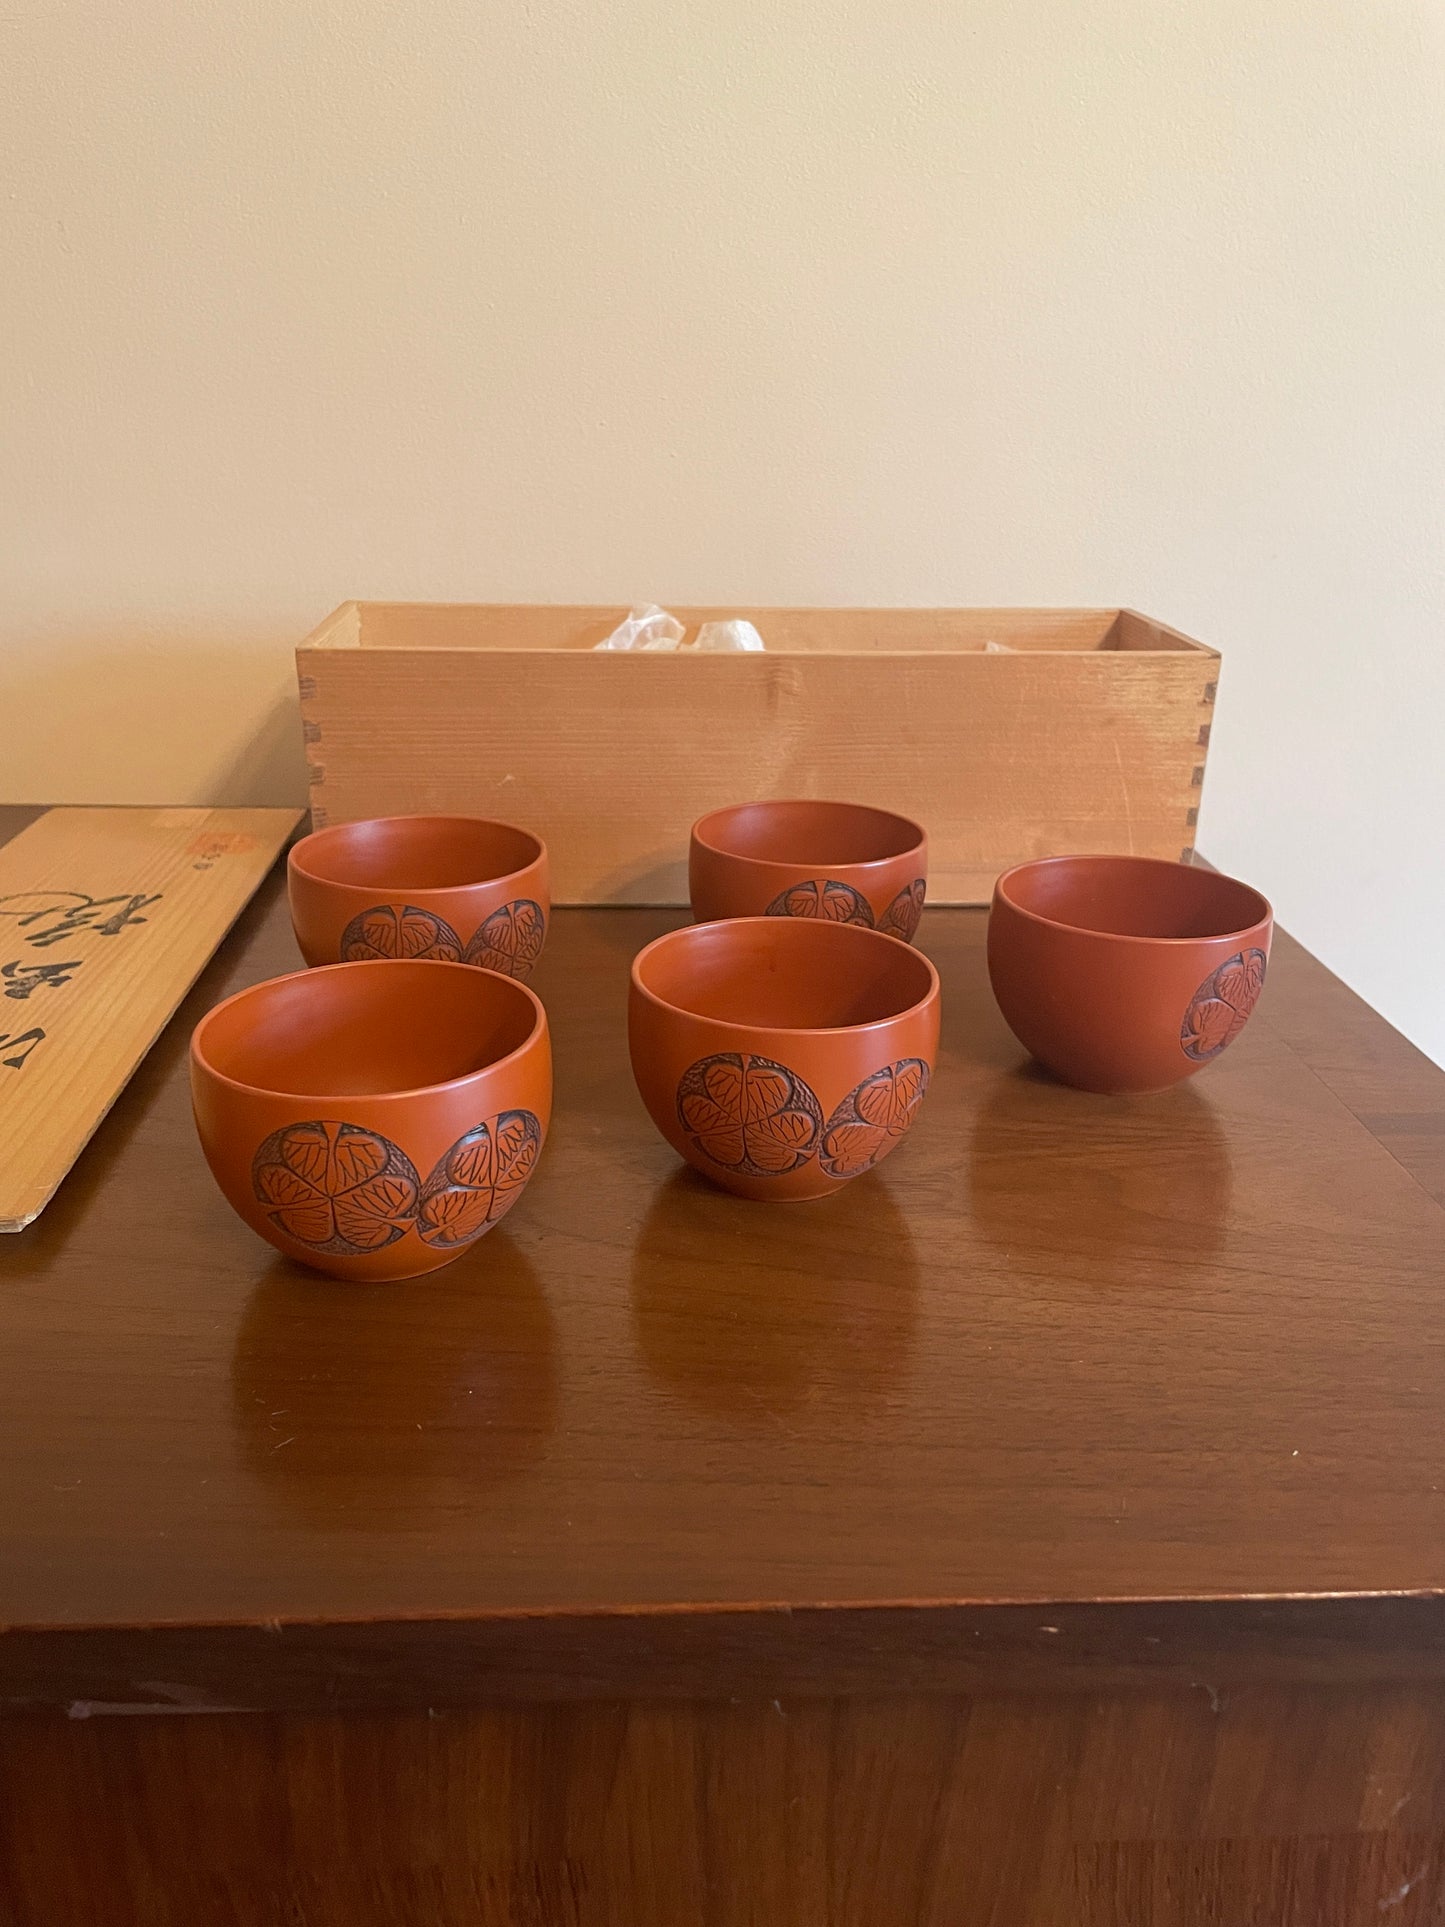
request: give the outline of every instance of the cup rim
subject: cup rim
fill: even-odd
[[[759,916],[686,923],[651,940],[633,958],[630,974],[631,986],[639,997],[660,1012],[689,1019],[727,1033],[789,1037],[863,1036],[885,1030],[939,1002],[942,984],[936,966],[921,950],[885,933],[858,925],[830,924],[821,926],[804,920]],[[907,1006],[886,1016],[850,1025],[793,1025],[741,1022],[709,1016],[660,996],[641,981],[641,967],[652,952],[702,930],[714,932],[735,926],[762,927],[784,943],[793,940],[778,933],[785,928],[826,928],[843,934],[844,941],[896,945],[923,966],[928,979],[926,992]]]
[[[808,869],[857,872],[879,872],[920,852],[926,847],[927,831],[914,820],[882,806],[814,797],[762,798],[720,806],[699,816],[691,826],[691,839],[710,854],[740,865],[789,870]],[[786,808],[800,805],[817,806],[890,819],[912,835],[904,848],[884,857],[808,865],[785,857],[753,855],[726,848],[710,840],[704,832],[714,821],[746,809],[775,807]]]
[[[400,1089],[346,1094],[345,1101],[368,1104],[386,1104],[456,1092],[522,1060],[548,1032],[545,1008],[531,987],[510,977],[459,962],[420,959],[369,959],[286,972],[245,987],[217,1003],[199,1019],[191,1034],[190,1049],[191,1062],[218,1084],[241,1094],[303,1105],[333,1105],[344,1100],[336,1094],[285,1091],[239,1079],[220,1069],[206,1053],[204,1034],[221,1012],[277,985],[298,981],[314,981],[335,972],[440,970],[465,972],[468,979],[489,978],[520,994],[532,1007],[532,1023],[524,1039],[507,1054],[475,1069],[438,1082]]]
[[[463,898],[480,889],[508,883],[525,875],[547,856],[546,845],[536,833],[507,821],[459,813],[401,813],[382,816],[358,818],[314,828],[290,847],[287,866],[314,884],[330,889],[370,893],[387,888],[394,894],[407,891],[429,898]],[[460,884],[432,886],[387,885],[355,882],[318,871],[303,860],[303,853],[313,854],[316,846],[365,825],[393,825],[398,824],[443,826],[478,825],[523,837],[531,843],[534,853],[523,863],[508,870]]]
[[[997,877],[993,893],[1015,914],[1042,927],[1105,942],[1150,946],[1194,946],[1224,942],[1241,942],[1272,926],[1274,913],[1270,902],[1255,886],[1227,873],[1171,860],[1128,853],[1091,852],[1032,859],[1012,866]],[[1035,911],[1017,901],[1006,886],[1022,874],[1057,865],[1085,865],[1100,862],[1121,863],[1170,871],[1196,871],[1250,893],[1262,911],[1252,922],[1232,929],[1201,935],[1175,937],[1143,935],[1095,929]]]

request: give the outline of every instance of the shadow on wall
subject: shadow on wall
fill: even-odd
[[[127,625],[10,639],[0,660],[0,711],[6,719],[0,770],[0,802],[180,804],[304,804],[308,795],[292,651],[299,634],[199,630],[192,626]]]

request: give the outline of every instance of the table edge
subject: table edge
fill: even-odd
[[[1201,1691],[1212,1699],[1252,1683],[1300,1684],[1445,1680],[1445,1593],[1290,1598],[1046,1603],[636,1609],[348,1622],[6,1629],[0,1632],[0,1713],[63,1712],[74,1718],[112,1713],[413,1711],[508,1701],[739,1699],[917,1693],[969,1695],[1140,1689]]]

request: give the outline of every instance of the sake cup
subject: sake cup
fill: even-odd
[[[717,1185],[751,1200],[823,1198],[888,1157],[913,1125],[933,1074],[939,1036],[939,979],[923,954],[873,930],[838,923],[764,916],[696,924],[668,933],[640,951],[631,968],[629,1047],[636,1083],[655,1125],[678,1154]]]
[[[1087,1090],[1116,1093],[1153,1091],[1170,1086],[1217,1058],[1242,1032],[1264,984],[1271,941],[1272,913],[1268,901],[1250,885],[1208,869],[1133,855],[1060,856],[1017,866],[997,879],[987,933],[988,971],[1002,1013],[1020,1042],[1062,1081]]]
[[[546,1016],[534,992],[515,981],[454,962],[385,960],[323,967],[259,983],[216,1006],[197,1026],[191,1043],[191,1082],[196,1123],[204,1154],[223,1195],[246,1224],[284,1255],[347,1280],[405,1279],[442,1267],[493,1227],[515,1204],[537,1164],[551,1116],[552,1064]]]
[[[522,979],[529,975],[543,948],[550,911],[547,852],[539,838],[511,825],[475,817],[414,815],[358,820],[317,830],[294,845],[288,857],[288,890],[293,924],[301,952],[309,965],[394,958],[464,962]]]
[[[701,921],[762,915],[859,925],[911,942],[919,924],[926,890],[927,848],[925,832],[914,822],[885,810],[855,804],[805,800],[752,802],[710,812],[693,825],[690,846],[690,894],[694,916]]]

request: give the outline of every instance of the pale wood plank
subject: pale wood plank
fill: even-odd
[[[596,654],[544,644],[585,611],[456,609],[363,605],[363,647],[303,646],[297,655],[317,821],[416,811],[464,811],[518,821],[548,841],[558,903],[685,903],[688,827],[704,810],[749,798],[828,795],[899,810],[925,824],[930,838],[930,901],[986,902],[997,874],[1014,862],[1060,852],[1127,851],[1177,860],[1192,849],[1219,666],[1216,653],[1196,645],[1150,649],[1070,645],[1031,612],[791,611],[802,632],[816,619],[858,638],[878,623],[908,647],[781,651],[749,656]],[[979,637],[1006,615],[1034,645],[985,653]],[[926,645],[927,622],[972,625],[972,646]],[[1118,612],[1063,612],[1059,622],[1088,625],[1114,636]],[[500,646],[511,622],[529,624],[530,647]]]
[[[0,850],[0,1231],[21,1231],[43,1209],[144,1055],[273,862],[302,813],[290,809],[62,808],[47,812]]]

